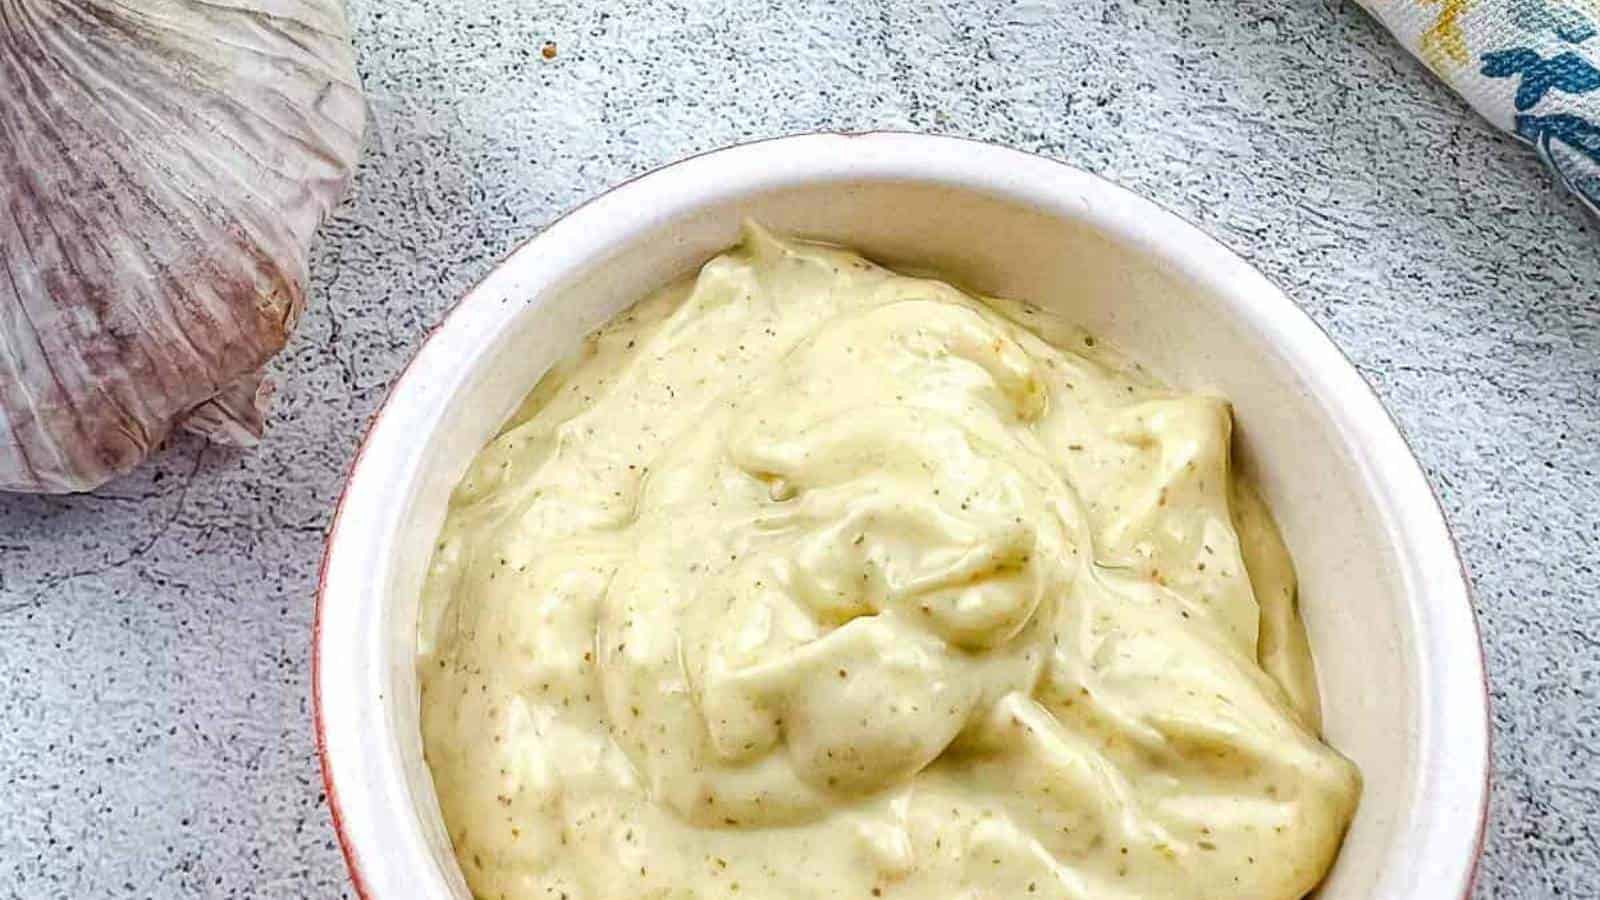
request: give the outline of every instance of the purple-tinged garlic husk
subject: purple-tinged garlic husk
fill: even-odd
[[[0,0],[0,490],[56,493],[89,490],[134,467],[179,426],[227,443],[250,444],[260,437],[269,387],[259,370],[281,348],[306,300],[308,251],[315,230],[349,186],[366,119],[344,11],[338,0],[231,0],[226,4],[193,0]]]

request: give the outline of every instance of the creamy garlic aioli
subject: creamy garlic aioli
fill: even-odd
[[[1318,739],[1318,702],[1288,555],[1265,508],[1230,471],[1230,408],[1223,398],[1173,391],[1043,310],[897,274],[841,250],[776,238],[751,225],[739,247],[615,319],[538,385],[508,428],[479,455],[455,494],[424,589],[419,655],[424,744],[445,822],[468,883],[479,898],[1300,898],[1329,867],[1360,793],[1356,768]]]

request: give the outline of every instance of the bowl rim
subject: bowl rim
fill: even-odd
[[[317,580],[311,646],[312,712],[317,756],[331,821],[357,897],[375,900],[339,794],[328,739],[330,726],[323,692],[329,669],[324,660],[330,570],[358,471],[387,412],[423,377],[417,364],[440,336],[461,326],[465,314],[492,301],[481,292],[518,260],[533,255],[574,227],[574,220],[601,205],[618,204],[655,186],[712,173],[715,164],[733,157],[778,153],[816,179],[846,180],[854,163],[871,153],[937,157],[940,163],[920,173],[933,182],[957,168],[982,166],[961,156],[983,156],[989,164],[1004,163],[1034,168],[1119,205],[1125,227],[1132,213],[1145,220],[1124,236],[1147,242],[1155,235],[1165,235],[1148,249],[1167,262],[1185,261],[1215,275],[1221,272],[1253,282],[1250,287],[1272,304],[1271,314],[1282,317],[1276,337],[1287,327],[1301,357],[1308,353],[1333,369],[1348,390],[1338,391],[1339,406],[1363,422],[1367,434],[1397,445],[1404,453],[1387,455],[1382,474],[1390,489],[1404,495],[1384,498],[1388,502],[1425,501],[1408,519],[1404,531],[1423,529],[1421,544],[1447,556],[1454,575],[1447,589],[1460,601],[1439,612],[1452,617],[1459,632],[1463,615],[1473,638],[1471,651],[1432,642],[1435,653],[1451,653],[1476,674],[1477,692],[1454,682],[1437,686],[1457,705],[1464,703],[1478,712],[1467,732],[1482,743],[1482,755],[1456,764],[1468,777],[1474,767],[1482,773],[1463,782],[1477,793],[1468,860],[1451,895],[1470,898],[1478,876],[1486,838],[1493,767],[1490,695],[1482,636],[1471,579],[1436,492],[1401,427],[1372,386],[1321,325],[1270,278],[1226,244],[1180,214],[1110,180],[1057,159],[974,138],[892,130],[859,131],[816,131],[752,140],[688,155],[627,179],[565,211],[508,251],[442,314],[391,381],[380,404],[371,415],[347,469],[325,536]],[[745,194],[763,186],[758,182],[743,186]],[[1253,292],[1241,286],[1235,300]],[[585,241],[602,248],[609,240]]]

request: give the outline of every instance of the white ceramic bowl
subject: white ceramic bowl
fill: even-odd
[[[418,589],[450,492],[466,466],[550,364],[614,314],[732,244],[744,216],[783,231],[844,243],[886,263],[932,268],[978,289],[1053,305],[1179,385],[1219,389],[1234,401],[1241,451],[1282,526],[1301,576],[1303,609],[1321,680],[1327,739],[1361,766],[1366,790],[1338,861],[1320,893],[1321,898],[1457,898],[1470,891],[1486,813],[1489,733],[1482,656],[1468,589],[1451,536],[1421,470],[1378,399],[1332,343],[1281,291],[1229,250],[1170,213],[1094,176],[1035,156],[970,141],[903,134],[820,134],[753,143],[692,158],[637,179],[579,208],[518,249],[458,304],[397,380],[357,456],[328,539],[318,603],[314,682],[318,734],[329,803],[359,894],[372,900],[469,897],[450,850],[421,751],[414,655]]]

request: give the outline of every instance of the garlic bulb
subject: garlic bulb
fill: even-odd
[[[307,251],[315,229],[349,184],[366,120],[340,0],[0,0],[0,490],[54,492],[88,490],[135,466],[178,425],[230,443],[252,443],[262,432],[262,406],[271,391],[258,370],[283,345],[305,301]]]

